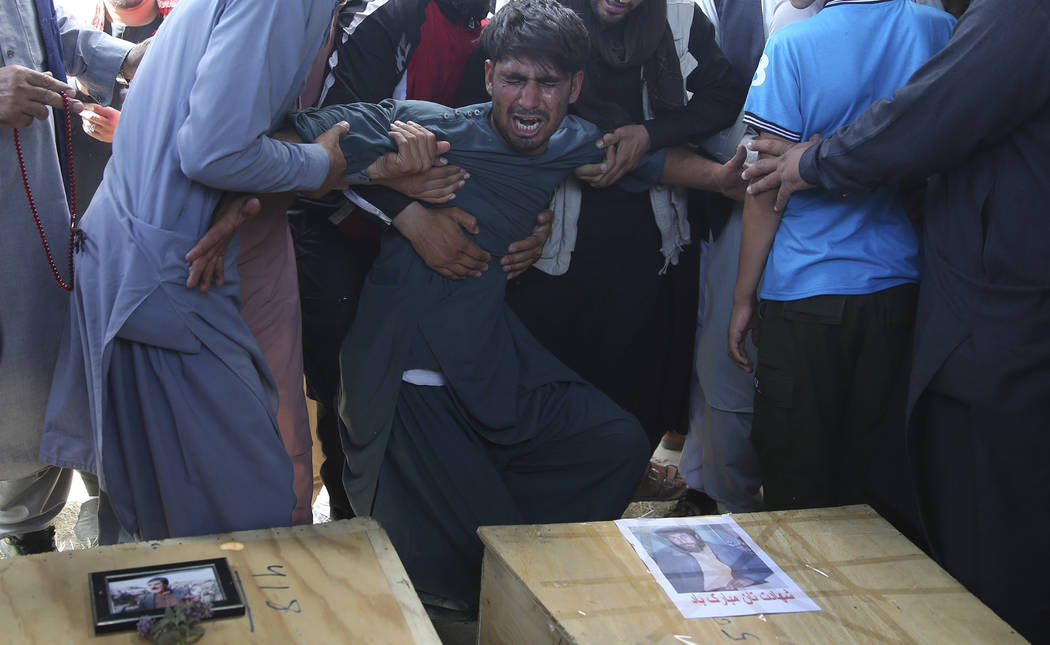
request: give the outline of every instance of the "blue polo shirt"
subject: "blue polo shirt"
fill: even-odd
[[[768,40],[746,100],[744,121],[753,127],[795,141],[807,140],[814,132],[825,136],[848,124],[879,99],[889,99],[921,65],[948,42],[955,21],[948,13],[906,0],[830,0],[819,14],[779,30]],[[890,187],[845,198],[817,189],[795,193],[786,207],[766,265],[760,297],[772,300],[792,300],[827,294],[864,294],[919,280],[921,265],[917,228],[907,217],[898,192]]]

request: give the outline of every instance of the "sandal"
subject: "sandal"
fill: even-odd
[[[711,515],[719,515],[717,502],[705,493],[701,491],[693,489],[688,489],[685,494],[677,502],[664,516],[678,518]]]
[[[669,451],[678,452],[682,451],[686,439],[686,435],[671,431],[667,431],[663,436],[659,446]]]
[[[686,483],[679,473],[677,466],[670,464],[665,465],[650,461],[646,472],[634,496],[634,501],[672,501],[682,496],[687,489]]]

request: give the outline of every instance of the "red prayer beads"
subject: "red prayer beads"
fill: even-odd
[[[63,94],[64,109],[63,114],[66,137],[65,143],[70,190],[69,201],[70,219],[68,263],[69,267],[69,279],[68,283],[61,278],[55,262],[32,195],[24,162],[20,142],[18,129],[14,129],[13,138],[18,162],[29,207],[49,266],[56,283],[65,291],[73,291],[73,259],[74,245],[78,230],[77,225],[78,221],[73,164],[72,140],[69,114],[70,106],[69,98]]]

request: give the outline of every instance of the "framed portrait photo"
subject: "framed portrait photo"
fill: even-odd
[[[162,616],[167,608],[177,606],[180,601],[200,600],[211,604],[213,618],[245,615],[245,606],[226,558],[211,559],[90,573],[92,609],[96,634],[135,629],[137,621],[144,616]]]

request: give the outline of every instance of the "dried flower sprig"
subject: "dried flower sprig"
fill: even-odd
[[[146,616],[140,619],[137,624],[139,634],[144,638],[150,640],[157,645],[188,645],[197,641],[204,635],[205,630],[199,623],[212,615],[211,603],[205,601],[181,599],[176,606],[167,608],[162,616],[158,617]]]

